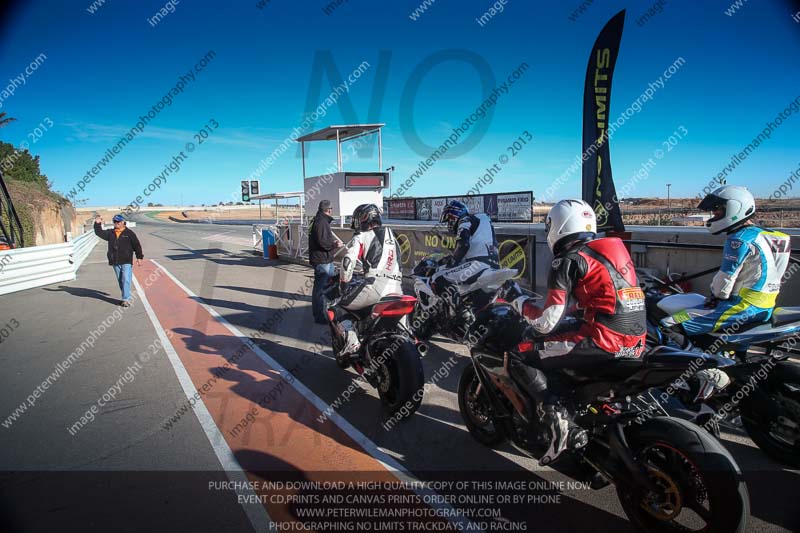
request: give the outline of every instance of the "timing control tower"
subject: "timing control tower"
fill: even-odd
[[[301,145],[306,216],[311,217],[315,215],[319,201],[325,199],[329,200],[333,209],[332,216],[339,219],[344,223],[345,217],[349,216],[359,204],[372,203],[380,207],[382,206],[383,189],[390,187],[390,173],[381,170],[383,165],[382,154],[381,129],[385,124],[334,125],[310,133],[296,139]],[[378,168],[376,172],[352,172],[343,170],[342,144],[370,135],[377,135],[378,153]],[[306,143],[316,141],[336,141],[337,164],[336,172],[308,177],[306,175]]]

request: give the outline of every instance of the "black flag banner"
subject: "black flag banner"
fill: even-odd
[[[604,27],[597,38],[592,49],[587,68],[584,93],[583,124],[583,141],[582,198],[593,207],[597,215],[598,231],[609,230],[624,231],[624,227],[612,175],[608,134],[612,80],[618,54],[624,24],[625,10],[621,10]]]

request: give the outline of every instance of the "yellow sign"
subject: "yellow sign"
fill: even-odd
[[[398,234],[396,237],[400,248],[401,260],[401,265],[406,265],[410,259],[411,253],[411,244],[408,238],[405,234]]]
[[[524,275],[526,268],[526,256],[524,248],[515,240],[510,239],[502,242],[499,246],[500,266],[503,268],[516,269],[519,273],[512,279],[519,279]]]

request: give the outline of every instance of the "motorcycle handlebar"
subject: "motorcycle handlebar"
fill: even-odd
[[[682,276],[671,280],[665,281],[658,280],[656,283],[657,287],[667,287],[704,276],[718,271],[720,267],[716,267],[692,274]]]

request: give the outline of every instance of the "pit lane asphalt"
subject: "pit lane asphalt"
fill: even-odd
[[[0,428],[3,472],[27,470],[33,479],[14,477],[2,489],[13,488],[17,499],[3,497],[6,504],[25,501],[23,519],[49,515],[62,525],[95,514],[96,523],[118,524],[120,518],[141,524],[134,510],[164,509],[163,498],[147,497],[145,479],[134,481],[133,499],[121,488],[112,499],[94,484],[84,488],[95,500],[48,480],[47,470],[128,470],[195,471],[197,477],[176,484],[171,509],[189,508],[192,521],[221,530],[248,530],[251,526],[231,495],[206,490],[207,479],[225,479],[209,443],[194,416],[185,416],[167,433],[159,425],[185,398],[163,351],[154,357],[136,380],[125,386],[122,403],[72,437],[66,430],[131,363],[130,354],[140,352],[156,335],[142,308],[133,307],[120,326],[102,337],[68,374],[10,429]],[[147,256],[156,260],[233,325],[252,338],[270,318],[276,325],[256,343],[330,405],[352,384],[355,373],[338,369],[328,349],[305,359],[312,344],[327,337],[327,328],[312,323],[309,295],[300,289],[313,273],[307,266],[265,261],[250,251],[250,227],[169,223],[139,216],[137,231]],[[532,480],[566,481],[571,479],[550,468],[543,468],[508,445],[492,451],[472,440],[461,422],[456,397],[458,378],[468,359],[464,348],[448,342],[435,342],[423,362],[427,381],[450,359],[456,365],[426,390],[421,409],[413,418],[386,430],[378,396],[371,387],[357,383],[353,396],[336,411],[420,479],[431,479],[448,472],[500,471],[522,473],[529,471]],[[15,317],[22,325],[0,347],[0,363],[5,363],[5,383],[0,415],[7,416],[108,313],[113,312],[117,289],[104,257],[104,243],[99,243],[74,282],[3,296],[0,325]],[[800,486],[800,474],[770,460],[744,435],[725,435],[725,443],[745,473],[751,497],[750,531],[800,531],[794,495]],[[527,516],[536,516],[546,531],[631,531],[612,487],[596,491],[562,491],[561,503],[524,509]],[[150,526],[159,524],[158,511],[148,511]],[[186,329],[192,329],[196,317],[186,317]],[[253,427],[252,438],[260,438],[258,421]],[[280,313],[289,298],[297,304]],[[84,509],[88,498],[94,511]],[[197,339],[212,345],[214,339]],[[49,497],[30,497],[32,492]]]

